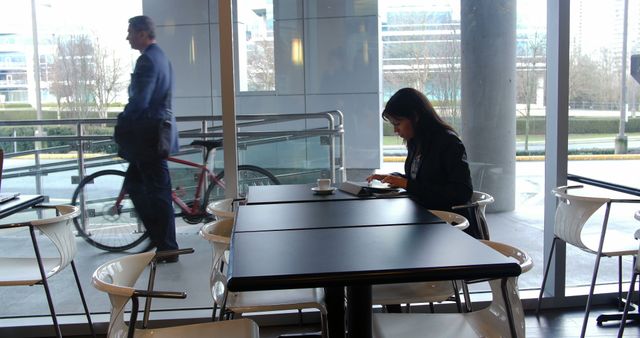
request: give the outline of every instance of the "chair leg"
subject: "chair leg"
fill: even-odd
[[[452,284],[454,292],[454,298],[458,312],[458,313],[462,313],[462,307],[460,297],[458,290],[457,283],[456,281],[452,281]]]
[[[630,299],[633,293],[634,289],[635,282],[638,275],[636,272],[634,272],[631,280],[629,290],[627,296],[627,301],[625,304],[620,325],[617,338],[621,338],[623,335],[624,329],[628,315]]]
[[[596,255],[596,260],[595,264],[589,292],[585,309],[585,313],[582,325],[581,333],[579,338],[584,338],[586,333],[587,324],[589,317],[591,304],[594,291],[601,257],[600,255]]]
[[[553,256],[557,238],[554,236],[552,243],[552,245],[550,251],[549,258],[546,265],[542,283],[540,291],[538,298],[538,301],[536,309],[536,316],[540,315],[539,314],[540,309],[544,291],[545,290],[546,282],[552,259]]]
[[[42,262],[42,258],[40,254],[35,233],[33,225],[29,227],[29,228],[32,241],[42,281],[51,315],[54,326],[55,331],[58,338],[62,338],[61,330],[59,326],[52,299],[46,276]]]
[[[471,312],[473,311],[472,304],[470,297],[470,295],[467,283],[464,281],[462,281],[462,287],[465,304],[466,312]]]
[[[61,330],[59,326],[57,318],[53,304],[49,288],[46,278],[45,277],[42,281],[45,291],[53,323],[55,331],[56,331],[56,335],[58,338],[62,338]]]
[[[96,336],[94,328],[92,322],[90,313],[86,302],[82,288],[80,282],[75,264],[73,260],[72,259],[71,264],[71,265],[75,279],[81,299],[83,306],[87,319],[91,333],[92,337],[96,338]]]
[[[328,327],[327,316],[321,312],[321,330],[322,336],[323,338],[327,338],[328,336]]]
[[[212,311],[212,321],[216,321],[217,304],[217,303],[214,302],[213,308]]]

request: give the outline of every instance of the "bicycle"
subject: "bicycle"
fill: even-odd
[[[137,216],[132,202],[129,198],[123,186],[125,172],[120,170],[108,169],[96,172],[83,178],[78,185],[73,194],[71,204],[81,207],[81,216],[74,219],[75,226],[77,233],[91,245],[107,251],[116,252],[127,250],[137,246],[149,236],[146,230]],[[224,171],[214,174],[207,166],[209,156],[215,157],[215,149],[222,147],[222,140],[195,140],[190,145],[204,147],[206,151],[203,164],[197,163],[174,157],[168,157],[168,161],[197,169],[198,173],[194,176],[197,181],[196,187],[178,187],[172,188],[172,199],[175,206],[181,211],[175,215],[181,217],[189,224],[195,224],[212,219],[212,215],[207,213],[206,207],[210,202],[224,197]],[[280,185],[279,180],[266,169],[252,165],[238,165],[238,180],[241,195],[246,195],[249,186],[256,185]],[[195,190],[192,200],[187,201],[183,200],[188,190]],[[204,188],[207,178],[210,182],[205,192]]]

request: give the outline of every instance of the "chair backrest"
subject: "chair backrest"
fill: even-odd
[[[65,205],[54,206],[58,216],[50,218],[34,220],[29,223],[39,230],[49,238],[59,253],[60,261],[58,265],[52,269],[52,273],[57,273],[67,266],[74,258],[77,252],[75,237],[72,230],[72,223],[74,218],[79,216],[80,212],[79,208],[75,206]]]
[[[488,205],[495,202],[495,201],[494,197],[487,193],[479,191],[473,191],[470,203],[477,203],[478,207],[477,209],[481,214],[483,218],[486,217],[486,209],[487,205]]]
[[[225,297],[227,297],[226,276],[220,267],[225,251],[229,249],[234,219],[232,218],[224,218],[208,223],[201,229],[200,234],[204,239],[208,240],[212,247],[212,258],[210,282],[210,286],[214,301],[218,304],[223,304]]]
[[[213,252],[212,255],[212,268],[218,267],[225,251],[229,249],[234,220],[230,218],[223,218],[218,220],[205,224],[199,232],[200,236],[205,239],[211,244]]]
[[[461,230],[463,230],[469,227],[469,221],[465,217],[455,213],[447,211],[437,210],[428,210],[433,214],[445,222]]]
[[[476,327],[482,327],[491,322],[487,317],[491,316],[503,319],[505,321],[507,320],[506,307],[505,301],[502,292],[501,280],[489,280],[493,300],[487,311],[480,315],[473,318],[474,323]],[[517,337],[525,337],[525,321],[524,312],[520,298],[517,283],[518,277],[512,277],[507,279],[507,290],[508,298],[516,327]],[[507,257],[511,257],[517,260],[523,273],[532,269],[533,265],[533,259],[525,252],[512,246],[503,243],[485,240],[480,240],[485,244]],[[503,329],[502,337],[511,336],[508,321],[505,325],[497,326],[493,325],[494,335],[496,329]]]
[[[555,217],[554,232],[555,236],[570,244],[580,248],[584,250],[591,251],[581,240],[581,233],[584,226],[587,221],[597,210],[610,201],[608,198],[600,198],[571,195],[567,193],[567,189],[581,188],[581,186],[561,186],[552,190],[558,201]]]
[[[226,199],[219,200],[209,203],[207,206],[207,211],[212,214],[216,216],[216,218],[234,218],[235,216],[233,209],[233,198],[228,198]]]
[[[134,286],[139,277],[155,256],[155,252],[145,252],[143,253],[124,256],[110,261],[102,265],[95,270],[92,277],[92,285],[99,290],[108,293],[111,304],[111,313],[109,326],[107,336],[108,338],[117,337],[126,337],[128,332],[128,327],[124,320],[124,308],[134,292]]]

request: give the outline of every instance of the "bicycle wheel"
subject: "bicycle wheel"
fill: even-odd
[[[263,168],[251,165],[240,165],[238,168],[239,195],[244,198],[248,192],[250,186],[273,185],[280,185],[280,181],[269,171]],[[224,189],[215,182],[212,182],[207,189],[205,197],[202,206],[206,211],[206,207],[210,202],[224,198]],[[224,171],[222,171],[216,176],[220,181],[224,181]]]
[[[82,212],[80,216],[74,219],[75,226],[79,234],[90,244],[103,250],[115,252],[127,250],[140,244],[148,235],[142,223],[138,218],[131,200],[126,194],[117,208],[116,203],[122,187],[125,173],[118,170],[102,170],[86,177],[80,182],[73,195],[71,203],[80,207]]]

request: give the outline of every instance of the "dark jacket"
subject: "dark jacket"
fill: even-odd
[[[173,85],[173,79],[171,65],[169,60],[160,47],[155,44],[151,44],[143,52],[137,60],[134,71],[131,75],[131,82],[128,89],[129,99],[127,104],[121,114],[129,120],[134,120],[147,117],[153,117],[153,114],[160,114],[164,108],[171,110],[171,93]],[[172,153],[178,152],[178,138],[175,117],[172,117]]]
[[[405,162],[405,172],[407,180],[407,192],[427,208],[448,211],[454,206],[468,203],[472,195],[473,190],[468,162],[465,147],[459,138],[452,131],[432,129],[422,140],[420,153],[422,157],[415,180],[411,178],[411,166],[418,150],[418,145],[409,144],[407,158]]]

